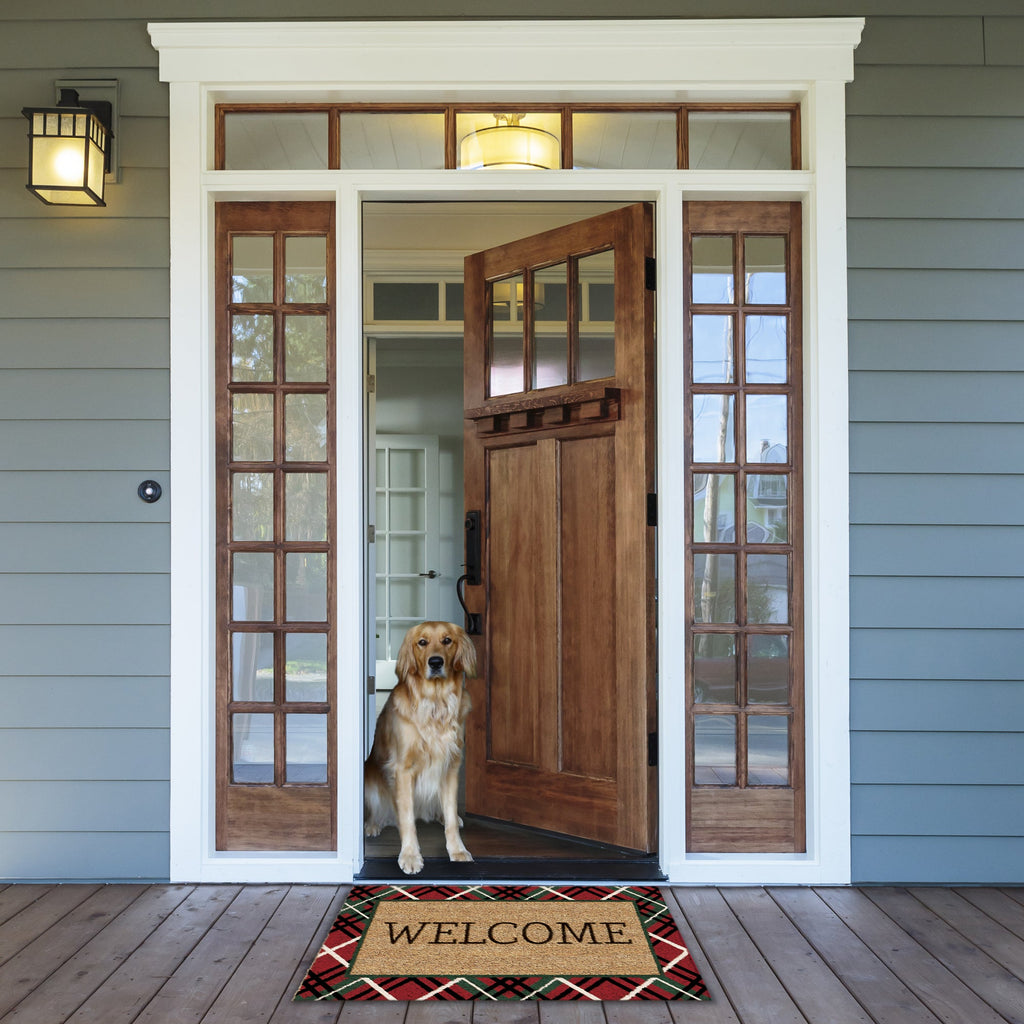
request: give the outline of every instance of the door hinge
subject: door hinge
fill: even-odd
[[[369,524],[367,534],[368,543],[375,543],[375,526]]]
[[[653,527],[657,526],[657,493],[648,493],[647,498],[647,525]]]
[[[376,693],[375,680],[375,676],[371,675],[367,675],[367,695],[370,696],[374,695]]]
[[[371,394],[375,394],[376,390],[376,374],[367,374],[367,393]]]
[[[645,257],[645,286],[647,290],[656,291],[657,283],[656,261],[655,257]]]
[[[648,766],[655,767],[658,765],[658,732],[652,732],[648,734]]]

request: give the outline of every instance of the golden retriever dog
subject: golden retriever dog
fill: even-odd
[[[463,758],[465,719],[472,705],[464,681],[476,672],[476,651],[468,635],[457,625],[446,622],[425,622],[411,628],[403,640],[396,663],[397,682],[378,718],[372,749],[364,767],[364,823],[366,836],[377,836],[385,826],[397,824],[401,841],[398,865],[407,875],[421,872],[423,864],[415,823],[416,819],[443,822],[448,855],[451,861],[473,861],[462,841],[457,806],[458,777]]]

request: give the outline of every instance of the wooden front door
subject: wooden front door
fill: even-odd
[[[479,617],[479,677],[470,684],[474,704],[467,735],[466,805],[468,812],[640,850],[656,848],[656,770],[650,765],[656,710],[654,534],[649,507],[654,488],[653,349],[653,292],[648,289],[647,272],[653,249],[652,209],[640,204],[466,257],[465,271],[465,496],[467,513],[480,513],[480,572],[466,587],[466,607]]]

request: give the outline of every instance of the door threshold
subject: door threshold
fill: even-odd
[[[425,858],[423,871],[415,877],[402,874],[394,857],[367,857],[360,872],[355,874],[354,879],[359,882],[399,882],[403,884],[420,884],[436,882],[558,882],[618,883],[625,882],[663,882],[668,878],[658,864],[656,855],[624,859],[556,859],[485,857],[469,862],[454,863],[445,858]]]

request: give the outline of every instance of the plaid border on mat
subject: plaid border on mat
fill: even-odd
[[[636,886],[565,886],[509,885],[479,886],[411,885],[354,886],[294,998],[298,1000],[385,1000],[398,1001],[486,999],[495,1000],[593,1000],[597,1001],[703,999],[710,997],[658,887]],[[549,976],[352,977],[348,969],[378,902],[389,900],[599,901],[618,900],[634,902],[661,972],[657,975],[636,977],[596,976],[553,977]]]

